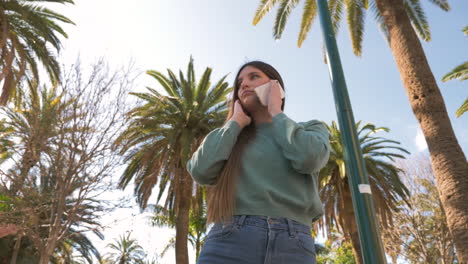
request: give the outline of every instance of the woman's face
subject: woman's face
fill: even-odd
[[[238,90],[238,97],[242,105],[246,110],[250,112],[254,109],[261,105],[256,93],[255,93],[253,89],[270,81],[270,78],[260,70],[252,66],[245,66],[240,73],[237,81],[239,89]]]

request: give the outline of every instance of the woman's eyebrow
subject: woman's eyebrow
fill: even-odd
[[[256,71],[253,72],[251,72],[246,75],[251,76],[253,75],[256,74],[258,75],[260,73]],[[244,78],[238,78],[237,82],[238,84],[243,81],[241,80]]]

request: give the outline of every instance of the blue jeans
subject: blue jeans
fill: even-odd
[[[224,224],[220,222],[215,224],[210,230],[206,238],[198,259],[197,264],[316,264],[314,241],[308,226],[293,220],[281,217],[258,216],[244,215],[234,215],[230,223]]]

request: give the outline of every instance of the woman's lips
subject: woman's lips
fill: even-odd
[[[254,94],[254,92],[252,91],[245,91],[242,95],[242,97],[246,97],[247,95]]]

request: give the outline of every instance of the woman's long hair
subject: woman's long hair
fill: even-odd
[[[207,202],[207,223],[218,222],[229,222],[234,214],[235,204],[235,191],[236,180],[239,172],[242,154],[243,150],[250,140],[252,140],[255,136],[255,124],[253,119],[252,122],[242,130],[221,173],[218,177],[216,184],[208,187]],[[278,80],[284,90],[284,83],[279,73],[269,64],[259,61],[252,61],[243,65],[238,71],[234,81],[234,90],[229,105],[229,111],[226,120],[226,122],[230,120],[234,112],[234,102],[239,99],[238,94],[239,87],[238,78],[240,73],[245,67],[250,66],[255,67],[267,75],[271,79]],[[284,110],[285,99],[283,99],[281,109]]]

